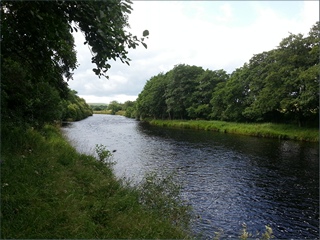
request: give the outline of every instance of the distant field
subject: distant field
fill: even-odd
[[[93,111],[94,114],[111,114],[112,116],[112,110],[103,110],[99,111]],[[118,111],[114,114],[117,115],[125,116],[125,114],[126,112],[122,110]]]
[[[109,104],[103,103],[88,103],[89,106],[106,106]]]
[[[96,114],[112,114],[112,111],[111,110],[107,110],[95,111],[94,109],[93,113]]]

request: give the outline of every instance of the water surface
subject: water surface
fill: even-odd
[[[65,133],[79,151],[92,154],[96,144],[103,144],[110,150],[115,150],[114,159],[117,163],[114,168],[117,177],[128,177],[134,181],[139,182],[146,172],[155,171],[164,174],[176,171],[179,180],[183,186],[182,195],[193,207],[197,217],[194,222],[194,231],[205,239],[213,238],[215,232],[221,232],[223,238],[238,238],[244,222],[250,232],[264,231],[266,225],[271,225],[276,238],[311,239],[318,239],[319,233],[319,145],[314,143],[268,139],[202,131],[191,130],[171,129],[153,126],[120,116],[104,115],[94,115],[82,121],[73,123],[64,128]]]

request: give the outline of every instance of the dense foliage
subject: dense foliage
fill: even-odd
[[[97,103],[93,103],[89,104],[90,107],[94,112],[95,113],[109,114],[116,115],[114,114],[123,115],[130,118],[135,118],[136,114],[135,109],[135,101],[131,101],[129,100],[123,103],[121,103],[115,100],[114,100],[107,104]]]
[[[90,108],[94,111],[100,111],[107,110],[108,105],[103,103],[89,103]]]
[[[269,51],[254,55],[248,62],[228,75],[224,70],[205,70],[200,67],[181,64],[176,66],[166,73],[161,73],[147,81],[136,102],[136,114],[138,118],[145,118],[149,117],[161,119],[208,119],[241,122],[293,122],[299,125],[317,125],[319,118],[319,47],[320,37],[319,21],[311,29],[307,37],[300,35],[291,34],[282,40],[277,48]]]
[[[105,76],[107,71],[111,66],[107,63],[111,59],[119,59],[127,64],[130,60],[127,56],[127,48],[135,48],[140,43],[146,47],[143,38],[139,39],[126,30],[129,26],[127,21],[131,8],[129,0],[115,0],[111,1],[1,1],[1,101],[2,121],[20,123],[26,123],[37,126],[49,122],[66,118],[80,119],[88,111],[82,108],[82,100],[75,98],[68,87],[67,81],[72,79],[72,72],[77,66],[76,55],[72,31],[82,31],[85,36],[86,42],[91,48],[92,56],[91,61],[97,66],[93,70],[98,77]],[[144,37],[148,35],[148,31],[143,32]]]
[[[90,107],[85,101],[84,99],[77,96],[77,92],[73,90],[74,91],[69,91],[67,98],[67,99],[62,100],[63,110],[62,120],[76,121],[80,120],[92,115],[93,113],[92,109]]]

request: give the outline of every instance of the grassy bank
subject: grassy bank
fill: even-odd
[[[112,114],[112,110],[102,110],[100,111],[93,111],[94,114],[110,114],[110,115]],[[117,112],[116,111],[115,115],[119,115],[123,116],[125,115],[125,111],[121,110]]]
[[[94,109],[93,114],[111,114],[112,112],[112,110],[101,110],[97,111],[95,110]]]
[[[63,138],[58,128],[47,126],[38,131],[31,129],[24,131],[18,128],[3,128],[1,132],[2,140],[1,173],[1,238],[27,239],[74,238],[98,239],[123,238],[142,238],[146,239],[163,238],[183,238],[187,236],[183,228],[187,223],[188,212],[186,207],[180,204],[164,192],[169,189],[156,187],[164,184],[149,177],[143,188],[132,187],[120,180],[116,179],[110,167],[91,156],[80,154]]]
[[[220,121],[191,120],[187,121],[181,120],[147,120],[150,124],[159,126],[168,127],[203,130],[228,133],[270,138],[287,139],[307,141],[318,142],[319,140],[319,128],[303,128],[293,125],[280,124],[268,123],[236,123]]]

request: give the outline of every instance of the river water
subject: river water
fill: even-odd
[[[248,231],[253,233],[265,231],[265,225],[271,226],[277,239],[319,239],[319,144],[313,143],[268,139],[202,131],[173,129],[152,126],[138,121],[120,116],[104,115],[94,115],[82,121],[72,123],[63,128],[67,137],[80,152],[94,154],[95,144],[104,144],[110,151],[115,150],[114,159],[117,163],[114,167],[115,174],[119,177],[126,177],[131,179],[135,182],[139,182],[146,172],[155,171],[165,175],[174,171],[183,187],[182,195],[193,208],[197,217],[194,221],[193,226],[194,232],[200,235],[202,239],[212,239],[215,232],[220,232],[222,238],[239,238],[243,224],[246,224]]]

